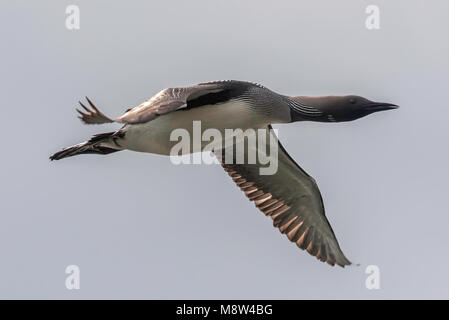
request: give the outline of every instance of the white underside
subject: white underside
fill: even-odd
[[[201,131],[212,128],[219,130],[225,139],[224,129],[256,129],[266,127],[270,122],[267,117],[257,113],[244,102],[236,100],[231,100],[226,103],[204,106],[183,111],[178,111],[162,115],[153,120],[143,124],[127,125],[124,138],[119,141],[120,145],[125,149],[141,152],[153,153],[165,155],[169,155],[172,148],[179,141],[170,141],[170,136],[174,129],[184,128],[188,131],[191,138],[193,137],[193,121],[201,121]],[[215,142],[220,146],[226,145],[233,142],[224,140]],[[210,143],[209,141],[204,141],[201,148]],[[189,151],[194,151],[192,146]]]

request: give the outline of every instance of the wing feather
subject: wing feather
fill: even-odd
[[[118,122],[132,124],[144,123],[152,120],[161,115],[187,108],[189,102],[195,99],[197,100],[204,96],[208,96],[207,103],[213,103],[214,95],[210,96],[211,94],[215,94],[226,91],[226,86],[221,83],[207,83],[189,87],[173,88],[168,88],[161,91],[150,99],[135,107],[129,110],[123,115],[115,120]]]
[[[331,265],[339,265],[343,267],[352,263],[345,256],[340,248],[334,233],[326,217],[321,195],[315,180],[311,177],[290,157],[278,140],[278,171],[273,175],[260,175],[259,169],[263,166],[259,163],[251,164],[236,164],[235,154],[232,164],[225,163],[223,158],[227,150],[219,150],[215,152],[223,167],[237,185],[256,206],[260,210],[267,216],[271,217],[274,225],[293,242],[299,247],[318,259]],[[264,150],[269,150],[269,146],[265,146]],[[269,134],[274,134],[270,129]],[[267,143],[271,139],[266,139]]]

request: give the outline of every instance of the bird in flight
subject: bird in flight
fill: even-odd
[[[127,150],[168,155],[176,142],[170,139],[171,132],[181,127],[191,132],[193,121],[200,120],[203,129],[214,128],[219,130],[232,129],[271,129],[272,124],[290,123],[299,121],[342,122],[355,120],[376,112],[398,108],[395,104],[374,102],[359,96],[323,96],[315,97],[282,95],[256,83],[232,80],[209,82],[187,87],[167,88],[141,104],[128,110],[120,117],[112,119],[105,115],[86,97],[88,106],[80,102],[82,110],[78,110],[80,119],[87,124],[119,123],[124,124],[119,130],[95,135],[87,141],[65,148],[51,156],[51,161],[82,154],[108,154],[123,150]],[[259,170],[262,165],[259,161],[249,164],[223,161],[223,155],[227,147],[213,151],[227,173],[251,201],[267,216],[271,217],[275,226],[300,248],[324,262],[343,267],[351,263],[342,252],[335,235],[326,217],[322,197],[315,180],[302,169],[288,154],[277,139],[278,146],[278,168],[276,173],[271,175],[261,175]]]

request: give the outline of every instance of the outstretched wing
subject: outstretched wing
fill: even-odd
[[[340,248],[334,233],[326,217],[321,195],[315,180],[311,177],[289,156],[272,131],[269,125],[266,133],[272,135],[278,146],[278,171],[272,175],[260,175],[260,168],[264,166],[257,160],[255,164],[237,164],[234,151],[232,165],[225,157],[226,150],[214,151],[226,171],[249,199],[255,203],[256,207],[266,215],[272,217],[274,226],[279,228],[280,232],[287,235],[289,240],[296,243],[298,247],[307,251],[318,259],[331,265],[339,265],[343,267],[352,263],[344,255]],[[268,146],[263,150],[270,150]],[[243,149],[248,153],[248,148]],[[267,138],[267,144],[271,140]]]
[[[121,116],[114,120],[106,116],[98,110],[94,104],[86,97],[89,107],[79,102],[84,111],[77,109],[80,114],[79,118],[86,124],[100,124],[114,122],[129,124],[135,124],[144,123],[152,120],[161,115],[183,109],[188,109],[198,107],[205,105],[211,105],[223,102],[238,96],[250,86],[262,86],[252,83],[240,81],[228,80],[230,81],[219,81],[204,83],[189,87],[171,88],[164,89],[154,96],[136,107],[129,109]]]
[[[218,103],[228,98],[229,92],[230,91],[224,83],[220,82],[208,83],[189,87],[173,88],[168,88],[163,90],[145,102],[129,110],[123,115],[115,120],[115,121],[130,124],[144,123],[152,120],[158,116],[182,109],[201,105]]]

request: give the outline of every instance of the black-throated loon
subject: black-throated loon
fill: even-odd
[[[271,128],[271,124],[305,121],[336,122],[351,121],[375,112],[397,108],[395,104],[373,102],[360,96],[333,96],[311,97],[302,96],[292,97],[276,93],[258,84],[248,82],[231,80],[204,83],[193,86],[165,89],[141,104],[127,111],[121,116],[113,120],[101,113],[86,96],[90,109],[81,103],[84,111],[77,110],[82,121],[87,124],[124,123],[123,127],[117,131],[99,134],[87,141],[64,149],[51,156],[50,160],[58,160],[63,158],[85,153],[106,154],[126,149],[136,151],[169,155],[176,141],[171,141],[170,135],[173,130],[181,128],[191,131],[193,121],[200,120],[203,129],[213,128],[222,131],[226,129],[252,129]],[[321,195],[315,180],[311,177],[290,157],[278,140],[278,171],[272,175],[260,175],[259,170],[261,164],[257,162],[253,164],[225,163],[221,157],[226,147],[214,152],[225,170],[248,197],[260,210],[273,219],[273,224],[293,242],[319,259],[333,265],[345,266],[351,264],[341,250],[333,231],[326,217]]]

